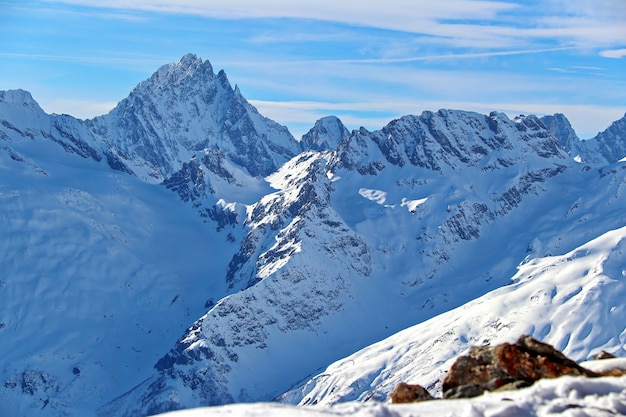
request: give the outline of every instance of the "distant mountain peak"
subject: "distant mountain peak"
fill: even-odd
[[[560,113],[555,113],[557,114],[544,116],[540,118],[541,121],[558,140],[561,146],[567,151],[570,156],[575,157],[579,155],[580,151],[580,140],[575,132],[566,116]]]
[[[173,86],[189,80],[207,81],[215,77],[212,66],[208,60],[204,61],[194,54],[185,54],[178,63],[170,63],[162,66],[147,80],[139,84],[138,88],[145,86],[149,86],[153,88],[160,88],[168,85]]]
[[[304,149],[307,149],[319,151],[334,149],[339,143],[343,139],[349,136],[349,132],[340,119],[335,116],[326,116],[316,121],[313,127],[303,136],[301,141]]]
[[[204,61],[195,55],[187,54],[177,63],[172,63],[162,66],[148,79],[140,84],[107,115],[97,118],[90,122],[94,131],[116,147],[133,162],[138,174],[142,178],[163,181],[178,171],[196,152],[206,149],[218,150],[229,160],[253,176],[266,176],[300,151],[300,146],[286,128],[262,116],[242,95],[237,86],[233,89],[223,69],[216,76],[209,61]]]
[[[19,105],[33,109],[43,111],[37,102],[33,98],[31,94],[27,91],[21,89],[12,90],[0,91],[0,103],[5,103],[15,105]]]

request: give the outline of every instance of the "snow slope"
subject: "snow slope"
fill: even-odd
[[[102,162],[68,153],[56,143],[38,136],[10,142],[0,142],[0,259],[0,371],[2,375],[0,390],[0,416],[38,415],[89,415],[94,412],[94,406],[128,390],[147,374],[162,353],[164,341],[175,340],[193,319],[204,313],[207,298],[220,299],[227,291],[222,279],[235,247],[211,231],[192,209],[176,199],[172,193],[157,185],[148,184],[133,176],[111,169]]]
[[[512,416],[537,417],[562,416],[599,417],[626,415],[626,377],[592,379],[569,377],[540,381],[529,388],[513,392],[488,393],[478,398],[460,400],[432,401],[415,404],[392,405],[388,404],[354,403],[343,404],[330,407],[295,407],[271,403],[241,404],[218,407],[194,409],[163,414],[162,417],[254,417],[258,416],[289,417],[293,416],[314,417],[348,416],[357,417],[425,417],[456,416],[489,417],[508,417]]]
[[[308,404],[331,405],[348,401],[383,401],[399,382],[420,384],[435,393],[439,392],[441,378],[457,357],[473,345],[513,342],[519,335],[527,334],[551,344],[575,360],[586,360],[604,350],[622,357],[626,356],[626,331],[623,320],[626,313],[623,300],[626,295],[626,226],[609,232],[563,255],[532,259],[521,265],[511,284],[488,293],[462,306],[407,329],[364,349],[329,366],[302,386],[283,396],[282,401],[304,405]]]

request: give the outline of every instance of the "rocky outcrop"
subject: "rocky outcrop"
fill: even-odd
[[[582,367],[549,345],[540,342],[528,336],[521,336],[515,344],[504,343],[493,347],[485,346],[471,348],[467,356],[461,356],[452,366],[442,383],[443,398],[459,398],[479,395],[486,390],[491,390],[513,385],[512,387],[527,386],[540,379],[569,375],[595,377],[599,375]]]
[[[397,385],[394,390],[390,394],[390,398],[393,403],[408,403],[426,401],[435,399],[426,389],[419,385],[415,385],[409,384],[403,382]]]
[[[550,345],[525,335],[520,337],[515,343],[505,343],[494,346],[478,346],[470,348],[468,354],[458,358],[442,381],[443,399],[452,399],[476,397],[487,391],[513,390],[530,386],[537,380],[565,376],[597,377],[604,376],[623,376],[626,372],[621,369],[611,369],[595,372],[578,364]],[[392,403],[418,402],[434,399],[422,386],[399,383],[390,395]],[[611,358],[611,354],[601,356]]]

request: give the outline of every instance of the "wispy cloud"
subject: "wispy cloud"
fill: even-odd
[[[88,100],[64,99],[56,99],[46,100],[44,99],[39,102],[42,108],[49,113],[68,114],[81,119],[88,119],[105,114],[112,110],[117,104],[116,102],[103,102]]]
[[[423,61],[455,60],[470,59],[504,56],[521,55],[538,54],[550,52],[578,49],[577,47],[562,47],[558,48],[528,49],[483,52],[461,53],[455,53],[435,55],[416,56],[400,58],[386,58],[364,59],[333,60],[331,61],[315,61],[318,62],[352,63],[374,64],[403,63]]]
[[[384,4],[378,1],[366,0],[359,3],[357,8],[354,3],[331,0],[318,0],[314,2],[295,2],[288,0],[269,0],[262,2],[255,0],[219,0],[208,2],[204,0],[112,0],[105,2],[94,0],[47,0],[48,3],[58,3],[123,10],[145,10],[169,13],[191,14],[219,18],[302,18],[344,22],[375,27],[400,28],[413,28],[418,23],[434,19],[493,19],[501,12],[517,9],[518,5],[505,1],[483,0],[450,0],[446,2],[416,2],[412,0],[392,0]]]
[[[141,15],[135,12],[131,8],[123,10],[112,11],[108,8],[95,8],[94,5],[89,4],[89,9],[84,8],[80,10],[68,7],[52,7],[48,5],[39,6],[26,3],[22,4],[15,3],[9,6],[13,12],[40,13],[42,14],[77,18],[90,18],[97,17],[102,19],[126,21],[131,22],[145,22],[147,19],[145,15]],[[54,3],[63,4],[68,2],[61,1],[59,2],[49,2]]]
[[[208,2],[203,0],[112,0],[105,2],[94,0],[48,0],[49,3],[68,4],[123,11],[137,10],[164,13],[193,15],[223,19],[280,18],[310,19],[405,32],[424,35],[462,47],[509,47],[516,43],[526,44],[529,39],[548,41],[554,44],[572,43],[579,46],[614,45],[624,40],[626,33],[623,23],[626,16],[622,0],[599,0],[590,6],[587,0],[545,0],[539,3],[521,4],[505,1],[481,0],[450,0],[443,2],[404,0],[384,1],[364,0],[356,6],[352,3],[333,0],[318,0],[314,2],[296,2],[289,0],[273,0],[261,2],[254,0],[225,0]]]
[[[618,49],[614,50],[608,50],[602,51],[600,52],[600,56],[607,58],[618,59],[625,57],[626,57],[626,49]]]
[[[132,58],[128,57],[110,56],[82,56],[37,54],[15,53],[0,53],[0,58],[9,59],[48,61],[75,63],[86,63],[134,65],[162,65],[166,59],[164,58],[140,58],[136,57]]]

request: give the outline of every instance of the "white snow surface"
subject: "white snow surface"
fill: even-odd
[[[363,417],[524,417],[544,417],[557,416],[580,417],[605,417],[626,415],[626,377],[606,377],[594,379],[579,377],[564,377],[550,380],[542,380],[523,390],[489,393],[471,399],[431,401],[413,404],[349,403],[323,407],[298,407],[268,403],[243,404],[193,409],[162,414],[161,417],[259,417],[263,416],[282,417],[331,417],[340,416]]]
[[[587,360],[604,350],[619,356],[626,356],[626,331],[623,320],[626,314],[623,301],[626,296],[626,226],[609,232],[563,255],[534,259],[520,266],[510,285],[497,289],[462,306],[407,329],[334,363],[312,378],[302,387],[283,396],[283,400],[290,403],[329,405],[347,401],[383,400],[399,382],[418,384],[428,388],[434,395],[439,392],[441,379],[457,357],[473,345],[494,344],[514,341],[519,335],[528,334],[554,346],[575,360]]]

